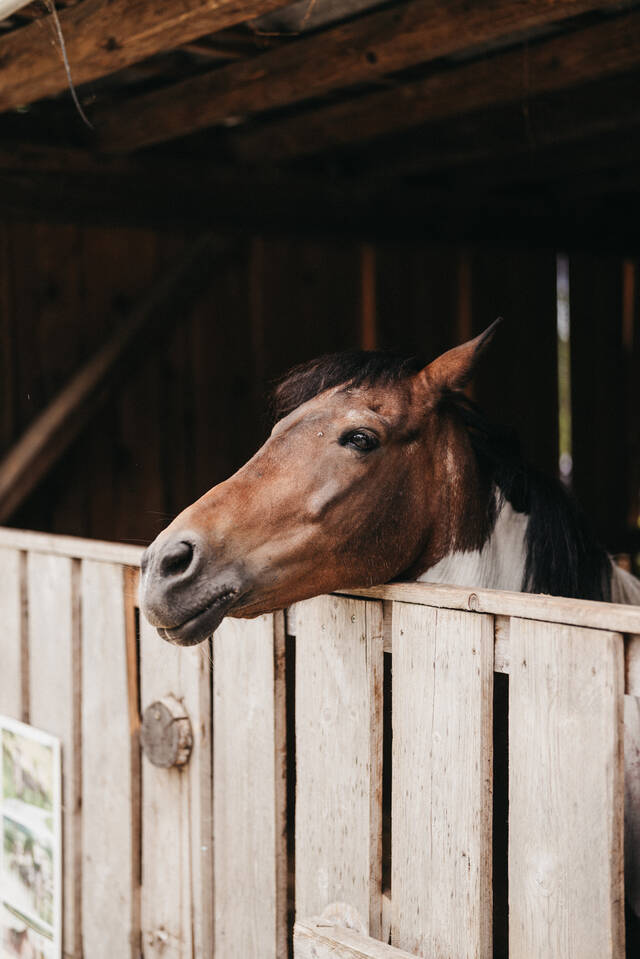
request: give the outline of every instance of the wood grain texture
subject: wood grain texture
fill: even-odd
[[[626,633],[638,633],[640,629],[640,607],[592,601],[497,590],[479,589],[472,590],[462,587],[416,583],[399,583],[391,585],[344,591],[340,594],[422,604],[440,608],[456,609],[556,623],[575,625]]]
[[[493,627],[492,617],[395,603],[392,614],[393,649],[392,912],[392,944],[419,955],[439,955],[485,959],[492,956],[492,888],[491,879]]]
[[[214,954],[229,959],[279,959],[286,954],[286,791],[285,772],[286,750],[284,651],[284,616],[263,616],[249,622],[226,618],[214,636],[214,685],[213,708],[214,740],[213,813],[214,821]]]
[[[80,612],[74,561],[63,557],[29,554],[28,562],[30,723],[60,739],[62,755],[63,849],[63,949],[70,955],[81,955],[81,879],[80,862],[81,769],[79,751],[80,693],[78,668],[80,661]]]
[[[625,842],[625,897],[634,910],[636,915],[640,917],[640,685],[635,695],[624,695],[624,738]]]
[[[140,950],[136,892],[138,879],[133,860],[134,836],[140,814],[134,803],[135,787],[131,780],[131,746],[128,709],[123,570],[118,566],[87,560],[82,563],[82,865],[82,921],[84,954],[94,959],[137,958]]]
[[[371,936],[380,936],[382,916],[381,889],[382,703],[383,661],[382,604],[330,596],[314,599],[297,605],[296,668],[296,915],[303,916],[318,913],[333,901],[346,902],[362,915]]]
[[[274,159],[318,153],[326,149],[368,140],[422,124],[519,101],[525,102],[557,90],[636,69],[640,58],[640,15],[635,12],[532,44],[523,44],[505,52],[454,68],[437,71],[426,78],[307,112],[299,116],[276,121],[259,129],[234,133],[232,142],[238,156],[246,160],[268,157]]]
[[[138,566],[144,548],[123,543],[108,542],[69,536],[63,536],[11,528],[0,528],[0,550],[22,550],[68,557],[83,558],[111,563],[120,563],[124,565]]]
[[[332,90],[373,81],[382,76],[442,57],[470,46],[476,47],[513,33],[572,16],[603,5],[603,0],[566,0],[549,4],[547,0],[526,0],[515,5],[507,0],[497,0],[471,5],[465,0],[449,0],[445,13],[439,0],[414,0],[392,9],[377,11],[249,59],[134,98],[98,115],[95,122],[101,145],[106,150],[128,151],[170,139],[225,121],[229,117],[243,117],[322,95]]]
[[[143,711],[153,702],[173,696],[182,703],[191,721],[193,744],[190,760],[185,767],[160,768],[151,764],[145,755],[142,764],[142,885],[141,916],[142,938],[145,956],[179,959],[211,955],[212,926],[211,737],[208,644],[185,650],[161,640],[154,629],[141,618],[140,644],[141,707]]]
[[[22,687],[23,683],[23,665],[22,648],[23,644],[22,613],[22,558],[19,550],[0,546],[0,621],[2,625],[2,668],[0,672],[0,713],[18,720],[24,720]]]
[[[323,919],[319,917],[299,920],[294,925],[294,959],[415,959],[415,955],[388,945],[350,929],[333,926]]]
[[[621,635],[515,619],[511,624],[511,658],[509,708],[510,819],[509,836],[510,957],[517,959],[540,955],[553,959],[621,959],[624,955],[623,824],[623,658]]]
[[[282,0],[173,0],[169,3],[159,3],[154,0],[112,0],[108,4],[98,0],[87,0],[81,9],[74,7],[60,12],[59,17],[75,84],[99,78],[161,51],[170,49],[199,36],[217,31],[282,6]],[[0,44],[0,59],[3,65],[3,85],[0,97],[0,112],[55,94],[67,88],[67,79],[57,45],[53,40],[51,20],[46,17],[3,38]]]

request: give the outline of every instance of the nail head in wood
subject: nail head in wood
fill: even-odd
[[[144,711],[141,729],[141,742],[144,753],[152,764],[164,768],[184,765],[189,761],[193,740],[191,724],[184,706],[171,695],[150,704]]]

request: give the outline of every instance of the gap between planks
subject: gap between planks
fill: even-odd
[[[625,670],[625,694],[640,697],[640,633],[624,633]],[[494,672],[508,674],[510,670],[510,626],[511,616],[507,615],[496,614],[493,618],[494,622]],[[392,643],[391,626],[392,600],[383,600],[384,634],[383,649],[385,653],[392,654]],[[287,635],[296,636],[296,609],[293,605],[286,613]]]

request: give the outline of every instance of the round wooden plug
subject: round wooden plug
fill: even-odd
[[[190,721],[183,704],[172,696],[168,696],[152,703],[144,710],[141,729],[141,742],[144,753],[151,763],[159,767],[168,768],[175,766],[184,766],[189,760],[193,742],[192,730]]]

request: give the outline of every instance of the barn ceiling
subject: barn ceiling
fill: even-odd
[[[640,205],[640,4],[607,0],[484,0],[413,0],[371,4],[370,0],[303,0],[293,5],[267,0],[57,0],[57,14],[69,68],[88,127],[74,104],[50,1],[25,6],[0,23],[0,202],[7,214],[81,215],[176,222],[206,221],[231,226],[405,231],[455,239],[516,234],[538,243],[554,229],[557,239],[589,236],[603,244],[636,243],[633,223]]]

